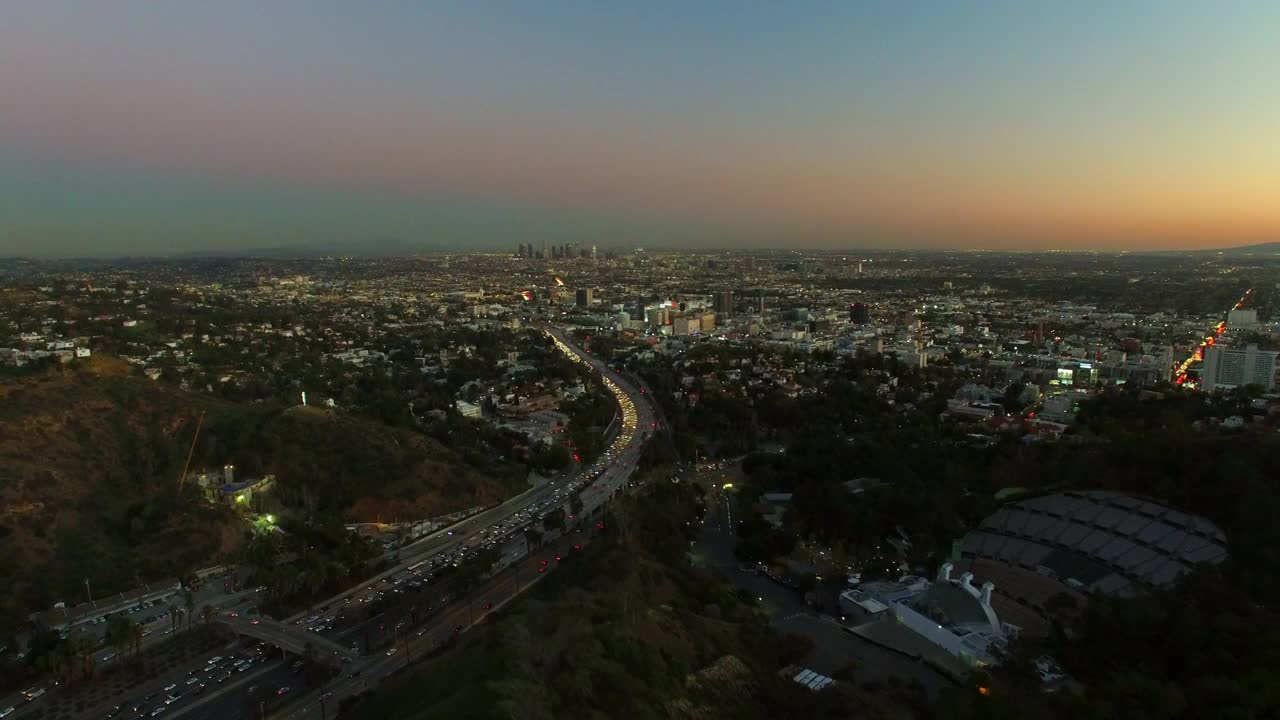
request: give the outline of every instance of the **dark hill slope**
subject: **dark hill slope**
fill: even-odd
[[[524,486],[521,469],[497,464],[482,474],[442,444],[420,435],[341,415],[226,403],[178,391],[142,378],[127,364],[107,357],[34,375],[0,379],[0,588],[0,628],[13,628],[32,609],[44,609],[55,601],[82,602],[88,577],[96,597],[217,562],[236,546],[243,532],[234,512],[207,504],[190,482],[179,492],[178,479],[200,413],[206,414],[192,468],[235,464],[240,478],[272,472],[278,476],[277,502],[286,510],[305,508],[354,520],[427,517],[498,500]]]

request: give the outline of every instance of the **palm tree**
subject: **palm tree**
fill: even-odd
[[[141,625],[131,620],[124,618],[129,623],[127,637],[132,644],[135,658],[138,654],[140,650],[140,645],[143,639],[143,629]]]
[[[87,635],[79,634],[69,639],[69,651],[71,655],[80,666],[83,677],[88,678],[94,677],[94,663],[93,654],[97,647],[95,640]]]
[[[108,625],[105,635],[105,639],[112,649],[118,654],[130,643],[128,626],[130,622],[126,616],[121,615],[112,617],[108,621]]]
[[[76,658],[74,649],[71,640],[66,640],[58,644],[50,653],[53,657],[51,661],[53,668],[63,676],[63,682],[69,682]]]

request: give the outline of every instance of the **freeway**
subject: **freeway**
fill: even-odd
[[[327,661],[332,659],[335,664],[356,659],[357,654],[350,649],[323,637],[302,633],[292,626],[284,624],[265,617],[244,618],[235,613],[228,613],[219,617],[218,621],[226,625],[238,635],[250,637],[267,642],[285,651],[301,655],[308,651],[308,645],[318,660]]]
[[[647,433],[639,430],[657,427],[653,411],[643,393],[577,345],[560,330],[546,326],[546,330],[562,352],[598,373],[619,404],[621,418],[618,433],[601,458],[584,469],[577,477],[538,488],[459,524],[450,530],[417,542],[398,566],[330,600],[319,613],[292,622],[308,625],[308,632],[329,632],[350,602],[371,602],[402,583],[419,586],[445,564],[459,561],[483,546],[501,549],[506,569],[496,574],[462,603],[450,604],[442,598],[442,609],[411,636],[412,626],[400,634],[403,621],[390,630],[396,634],[390,648],[352,663],[347,674],[323,688],[305,695],[279,718],[325,717],[335,711],[341,699],[359,693],[408,664],[414,656],[438,648],[542,578],[548,570],[581,546],[580,527],[530,555],[521,530],[566,505],[575,491],[583,501],[583,516],[591,515],[625,488],[637,465]],[[378,615],[340,633],[340,637],[350,636],[378,622],[383,633],[394,619]]]
[[[1199,384],[1189,378],[1189,372],[1193,364],[1204,360],[1208,348],[1212,347],[1227,328],[1225,321],[1220,321],[1210,329],[1210,333],[1206,335],[1200,340],[1198,345],[1193,347],[1189,357],[1176,367],[1173,374],[1175,384],[1180,386],[1195,387]],[[1234,305],[1231,310],[1241,309],[1253,291],[1250,287]]]
[[[636,468],[649,430],[656,427],[655,414],[641,391],[577,345],[561,330],[548,326],[543,328],[563,354],[597,373],[618,404],[621,421],[602,456],[573,475],[530,490],[480,514],[403,547],[398,565],[317,605],[320,611],[308,615],[301,613],[272,626],[271,642],[296,647],[329,631],[345,617],[347,605],[370,603],[402,585],[420,587],[448,564],[455,565],[486,547],[501,550],[502,564],[508,566],[463,603],[448,604],[448,598],[440,598],[442,609],[414,638],[399,638],[399,623],[394,629],[397,634],[390,654],[380,653],[352,661],[347,675],[326,687],[323,697],[314,692],[295,705],[289,717],[300,717],[308,711],[318,714],[333,710],[341,697],[361,692],[365,687],[406,664],[416,645],[423,645],[419,652],[437,647],[476,621],[477,604],[481,616],[511,599],[545,573],[534,564],[522,588],[519,573],[530,556],[522,529],[540,523],[543,517],[568,505],[575,492],[582,499],[584,516],[591,515],[625,488]],[[549,552],[558,562],[561,555],[578,546],[571,532],[542,550],[534,558]],[[337,637],[348,637],[377,623],[384,634],[388,620],[380,615],[343,630]]]
[[[546,571],[588,541],[580,528],[571,528],[559,539],[547,534],[549,545],[530,553],[523,530],[534,525],[541,527],[543,517],[566,507],[575,493],[583,500],[583,518],[596,513],[608,500],[623,491],[637,466],[648,431],[656,426],[655,416],[643,393],[577,345],[560,330],[549,327],[543,328],[565,355],[597,372],[619,406],[619,419],[603,455],[572,474],[538,486],[489,509],[401,548],[398,563],[387,571],[317,604],[319,611],[297,614],[279,623],[267,617],[242,618],[223,611],[218,619],[241,635],[256,637],[297,654],[309,647],[318,656],[344,661],[344,674],[325,688],[324,699],[316,689],[282,708],[284,712],[316,715],[334,711],[341,696],[354,694],[405,665],[414,655],[434,650],[547,575]],[[440,596],[425,624],[399,632],[404,623],[377,616],[327,637],[349,606],[372,602],[389,592],[404,592],[414,585],[418,592],[440,592],[440,587],[426,584],[447,565],[454,565],[486,548],[501,551],[500,570],[462,603]],[[212,690],[209,697],[167,708],[166,717],[190,715],[195,718],[240,716],[246,695],[233,685]],[[348,648],[349,637],[378,623],[382,641],[395,632],[390,655],[382,648],[370,656],[359,656],[355,646]],[[208,597],[210,606],[226,608],[253,595],[252,591]],[[286,668],[273,666],[263,669],[273,683],[285,684]]]
[[[416,658],[429,654],[447,645],[459,635],[539,582],[563,562],[571,562],[575,549],[588,542],[572,533],[552,545],[540,549],[521,562],[495,575],[474,592],[468,603],[451,607],[431,618],[419,627],[407,627],[388,648],[378,652],[319,690],[313,690],[301,696],[279,714],[269,716],[276,719],[298,720],[336,716],[341,700],[357,695],[404,668]]]
[[[124,616],[138,624],[142,632],[140,648],[145,649],[171,638],[174,625],[168,614],[169,604],[183,607],[182,594],[174,591],[167,598],[148,600],[109,613],[110,616]],[[230,586],[230,575],[207,579],[200,589],[193,593],[195,622],[199,622],[200,609],[207,606],[217,610],[252,601],[256,596],[256,589],[235,590]],[[85,636],[102,645],[92,654],[95,667],[104,668],[123,659],[117,657],[117,650],[105,645],[106,619],[78,623],[63,630],[68,637]],[[28,701],[21,693],[0,699],[0,712],[12,707],[16,711],[5,720],[19,720],[27,714],[27,708],[36,709],[47,702],[47,698]],[[51,689],[56,683],[50,680],[32,685],[32,689]]]
[[[425,563],[436,570],[448,563],[456,563],[484,547],[497,547],[545,515],[566,505],[571,495],[585,487],[581,496],[588,513],[621,489],[636,467],[644,441],[643,428],[651,429],[656,426],[652,410],[641,392],[577,345],[560,330],[546,325],[545,330],[564,354],[598,373],[618,403],[622,418],[616,434],[601,458],[581,469],[576,475],[552,481],[527,491],[450,527],[436,532],[401,548],[397,565],[317,605],[330,610],[306,618],[312,623],[335,614],[342,604],[357,599],[368,601],[379,585],[396,578],[407,578],[410,568]],[[308,613],[298,613],[285,620],[296,623]],[[419,570],[417,576],[426,574]]]

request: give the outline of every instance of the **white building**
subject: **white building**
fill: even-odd
[[[1257,309],[1250,309],[1236,308],[1229,311],[1227,321],[1228,328],[1233,329],[1255,329],[1258,325]]]
[[[480,418],[482,414],[481,406],[460,400],[456,400],[455,405],[456,409],[463,417],[472,418]]]
[[[897,621],[923,638],[970,666],[994,665],[997,661],[992,651],[1003,645],[1009,637],[1018,635],[1019,628],[1001,622],[990,604],[994,585],[988,581],[979,588],[972,585],[972,574],[966,572],[957,579],[951,578],[952,564],[944,563],[939,570],[936,581],[925,594],[917,598],[912,606],[901,602],[892,604],[891,608]]]
[[[1208,393],[1218,389],[1229,389],[1245,385],[1255,384],[1269,390],[1275,387],[1275,375],[1278,351],[1260,351],[1255,344],[1242,349],[1222,347],[1214,345],[1206,351],[1200,388]]]

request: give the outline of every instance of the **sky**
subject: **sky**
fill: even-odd
[[[1207,248],[1280,240],[1280,3],[1159,1],[759,1],[471,0],[465,2],[272,0],[17,0],[0,4],[0,256],[156,254],[398,240],[429,249],[513,249],[519,242],[568,241],[611,247],[697,247],[1097,249]]]

